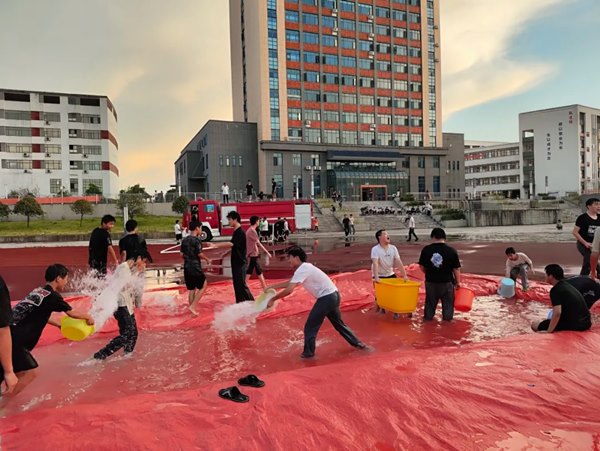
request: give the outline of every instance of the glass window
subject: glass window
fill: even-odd
[[[333,17],[329,16],[321,16],[322,21],[322,25],[323,27],[332,28],[336,28],[337,26],[337,19]]]
[[[320,79],[320,75],[319,72],[310,71],[306,71],[305,73],[304,71],[304,81],[308,82],[317,83],[318,83]]]
[[[361,3],[359,3],[358,6],[358,10],[359,14],[372,15],[373,13],[373,9],[372,5],[365,4]]]
[[[375,136],[374,132],[359,132],[359,144],[364,145],[371,145],[375,144]]]
[[[352,94],[342,93],[342,103],[345,104],[355,104],[357,103],[356,94]]]
[[[347,38],[341,38],[341,46],[342,48],[351,49],[355,49],[356,43],[357,42],[353,39]]]
[[[376,28],[376,34],[386,36],[391,36],[390,27],[387,26],[377,25]]]
[[[357,121],[357,113],[353,112],[342,112],[342,122],[347,123],[356,123]]]
[[[363,22],[359,22],[359,31],[363,33],[373,33],[373,24],[371,23]]]
[[[420,192],[424,192],[426,191],[425,184],[425,176],[418,176],[418,191]]]
[[[323,114],[323,121],[330,122],[339,122],[339,112],[337,111],[324,111]]]
[[[295,108],[289,108],[288,111],[288,119],[291,120],[301,120],[301,109]]]
[[[418,159],[418,168],[425,168],[425,157],[423,156],[419,156]]]
[[[287,79],[293,81],[300,81],[301,79],[300,71],[295,69],[287,69]]]
[[[288,61],[292,61],[296,62],[300,61],[300,53],[298,50],[288,49],[286,51],[286,57]]]
[[[376,15],[379,17],[386,18],[390,18],[390,11],[388,8],[378,7],[376,9]]]
[[[338,93],[326,92],[323,95],[323,102],[328,103],[339,103],[339,97]]]
[[[318,25],[318,17],[316,14],[304,13],[303,12],[302,17],[303,24],[314,25]]]
[[[340,2],[340,9],[343,11],[354,12],[355,10],[355,5],[354,1],[342,0]]]
[[[373,70],[374,68],[374,61],[370,59],[360,59],[359,62],[359,67],[362,69],[369,70]]]
[[[342,66],[347,67],[356,67],[356,58],[352,57],[342,56]]]
[[[432,164],[433,168],[440,168],[440,157],[438,156],[434,156],[432,160]]]
[[[319,42],[319,35],[315,33],[305,32],[303,34],[303,42],[309,44],[318,44]]]
[[[360,40],[359,43],[359,50],[364,51],[373,51],[374,49],[374,44],[372,41],[368,41]]]
[[[287,29],[286,32],[286,40],[292,42],[299,42],[300,34],[299,36],[299,31],[295,30],[291,30]]]
[[[321,117],[320,110],[311,109],[307,109],[305,110],[304,111],[304,116],[305,120],[311,120],[320,121]]]
[[[340,134],[339,130],[324,130],[323,134],[324,136],[324,142],[326,143],[330,143],[335,144],[340,143]]]
[[[359,99],[360,106],[361,105],[366,105],[373,106],[375,105],[375,101],[374,97],[370,96],[361,95]]]
[[[338,59],[337,55],[325,54],[322,57],[322,62],[325,66],[326,65],[338,66]]]
[[[356,86],[356,76],[342,75],[342,82],[341,84],[345,86]]]
[[[339,84],[339,78],[337,74],[327,73],[323,73],[322,78],[322,82],[325,84]]]
[[[292,88],[288,88],[288,98],[293,100],[294,99],[300,99],[301,95],[301,93],[300,89]]]
[[[376,82],[376,84],[377,88],[384,89],[391,89],[392,85],[392,81],[389,79],[378,78]]]
[[[405,11],[397,10],[394,9],[392,12],[392,16],[393,20],[400,21],[406,21],[407,17],[407,13]]]
[[[342,131],[342,143],[345,144],[358,144],[358,139],[357,132],[355,131]]]
[[[304,54],[303,59],[304,57],[304,62],[314,64],[318,64],[319,62],[319,55],[318,53],[305,51]]]
[[[282,153],[273,153],[273,166],[282,166],[282,159],[283,161]]]
[[[337,37],[328,35],[323,35],[322,38],[322,45],[324,46],[333,47],[337,47]]]
[[[340,22],[340,26],[341,28],[346,30],[350,30],[354,31],[356,27],[355,22],[356,21],[351,20],[341,19]]]
[[[305,137],[304,141],[306,142],[319,143],[321,142],[321,133],[319,129],[306,129],[305,132]]]
[[[296,11],[286,10],[285,16],[285,20],[290,22],[297,23],[299,22],[299,13]]]
[[[304,100],[310,102],[319,102],[320,100],[320,95],[319,91],[307,90],[305,90],[303,96]]]
[[[302,165],[301,158],[301,154],[293,154],[292,157],[292,165],[295,166],[300,166]]]

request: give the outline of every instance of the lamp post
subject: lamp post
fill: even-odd
[[[314,193],[315,195],[314,188],[314,171],[321,171],[321,166],[309,165],[305,167],[305,170],[310,171],[310,193],[311,199],[314,199]]]

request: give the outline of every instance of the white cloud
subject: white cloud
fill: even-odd
[[[560,0],[440,0],[441,9],[442,59],[442,78],[443,114],[445,120],[453,113],[496,99],[520,93],[545,80],[557,70],[558,66],[553,62],[536,61],[532,59],[515,61],[509,57],[509,49],[531,21],[546,13],[550,7],[564,3]]]

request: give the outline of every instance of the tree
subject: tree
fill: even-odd
[[[144,187],[142,187],[138,184],[128,187],[125,193],[130,194],[136,194],[141,195],[144,199],[148,199],[151,197],[146,191]]]
[[[117,201],[117,206],[120,211],[123,211],[125,206],[129,207],[128,208],[128,213],[131,218],[134,218],[134,216],[144,214],[145,210],[145,201],[144,197],[140,194],[131,194],[121,190],[119,197]]]
[[[80,199],[76,201],[71,205],[71,210],[75,213],[80,215],[80,226],[81,228],[84,215],[90,215],[94,212],[93,206],[90,202],[84,199]]]
[[[0,203],[0,218],[8,218],[8,217],[10,213],[10,209],[7,205]]]
[[[97,185],[93,184],[89,184],[89,185],[85,192],[86,195],[102,195],[102,191]]]
[[[28,196],[18,201],[15,205],[13,212],[15,214],[19,214],[27,217],[27,227],[29,227],[30,217],[35,216],[43,216],[43,211],[41,207],[34,197]]]
[[[186,211],[189,205],[189,200],[184,196],[179,196],[173,201],[172,206],[172,211],[182,214]]]

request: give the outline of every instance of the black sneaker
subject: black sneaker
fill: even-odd
[[[100,352],[96,352],[93,356],[94,359],[99,360],[104,360],[108,357],[106,355]]]
[[[302,353],[300,356],[300,358],[305,359],[310,359],[314,358],[315,355],[313,354]]]
[[[359,342],[355,347],[359,349],[367,349],[367,345],[365,343],[361,342]]]

